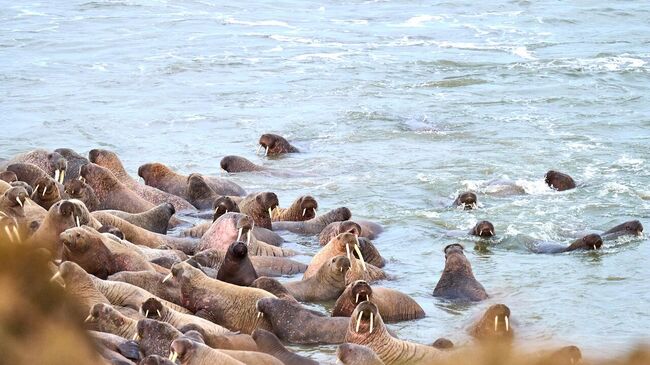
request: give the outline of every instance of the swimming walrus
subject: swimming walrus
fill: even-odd
[[[469,234],[483,238],[487,238],[491,237],[495,235],[495,230],[493,225],[490,221],[482,220],[484,221],[479,221],[469,232]]]
[[[558,191],[562,191],[572,189],[576,187],[574,180],[569,175],[559,172],[553,170],[549,170],[545,175],[545,181],[548,186]]]
[[[469,260],[465,256],[463,250],[463,246],[459,244],[452,244],[445,247],[444,251],[445,255],[445,268],[433,292],[433,296],[440,297],[447,299],[458,300],[479,301],[487,299],[488,295],[483,287],[474,277]]]
[[[259,139],[258,143],[261,149],[265,151],[265,156],[273,155],[277,155],[287,153],[296,153],[300,151],[297,148],[291,145],[284,137],[274,134],[267,133],[262,135]]]
[[[198,209],[204,210],[213,208],[217,200],[223,197],[216,193],[207,183],[202,175],[195,173],[193,173],[188,176],[185,196],[192,205]],[[215,214],[219,213],[217,208],[215,210]]]
[[[272,210],[272,221],[304,221],[312,219],[316,216],[316,212],[318,208],[317,202],[312,196],[301,196],[294,201],[288,208],[280,208],[279,206]]]
[[[99,331],[109,333],[126,338],[133,338],[137,333],[137,320],[128,317],[124,315],[110,305],[102,303],[97,303],[91,309],[85,322],[89,322],[95,325]]]
[[[457,207],[461,207],[465,210],[477,209],[478,207],[477,197],[475,193],[471,192],[464,192],[459,194],[452,204],[452,205]]]
[[[343,343],[337,348],[336,355],[338,360],[345,365],[384,365],[384,363],[373,350],[366,346],[354,344],[355,343]]]
[[[639,220],[633,220],[632,221],[628,221],[618,225],[602,233],[601,236],[603,240],[613,240],[624,235],[641,236],[643,231],[643,227]]]
[[[544,253],[548,254],[568,252],[579,250],[597,250],[601,248],[603,244],[602,238],[597,234],[590,234],[572,242],[569,246],[554,242],[539,242],[532,247],[531,250],[536,253]]]
[[[514,335],[514,331],[510,324],[510,317],[511,313],[509,308],[503,304],[497,304],[489,307],[477,322],[470,327],[469,332],[471,335],[479,340],[486,341],[512,341]]]
[[[241,213],[248,215],[252,218],[257,226],[272,230],[272,212],[279,204],[278,199],[276,194],[271,192],[261,192],[248,195],[238,203]]]
[[[351,261],[353,257],[353,253],[355,253],[357,257],[363,261],[363,256],[360,250],[360,247],[358,243],[358,239],[354,234],[348,233],[342,233],[331,239],[328,244],[322,247],[313,257],[304,275],[305,279],[315,275],[322,265],[335,256],[344,255]]]
[[[265,276],[261,276],[252,283],[251,287],[262,289],[270,293],[275,295],[277,298],[297,303],[299,302],[292,296],[284,285],[277,280],[273,278]]]
[[[350,261],[347,257],[340,255],[332,258],[322,265],[314,275],[308,278],[297,281],[285,282],[283,285],[292,297],[302,302],[309,302],[333,300],[339,297],[346,287],[346,276],[347,272],[350,267]]]

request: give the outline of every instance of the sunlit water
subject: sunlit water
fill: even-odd
[[[650,337],[650,249],[646,237],[608,242],[601,252],[539,255],[526,251],[525,242],[534,239],[568,242],[581,232],[604,229],[633,218],[650,227],[649,149],[650,145],[650,7],[646,2],[458,1],[430,3],[415,1],[249,1],[245,2],[187,1],[4,1],[0,2],[0,156],[6,157],[33,148],[70,147],[84,153],[96,146],[116,150],[133,176],[143,162],[161,161],[182,172],[218,173],[221,156],[239,154],[268,167],[312,173],[304,177],[282,178],[245,174],[230,177],[250,191],[274,190],[284,206],[303,193],[317,197],[322,211],[345,205],[354,215],[382,223],[387,230],[375,242],[388,261],[386,270],[397,278],[380,284],[411,294],[427,311],[426,319],[391,325],[399,337],[427,344],[444,335],[459,345],[470,343],[466,326],[491,303],[506,303],[512,310],[519,344],[579,345],[587,356],[609,355]],[[444,265],[443,247],[452,242],[464,243],[476,276],[491,295],[487,302],[468,305],[449,303],[430,296]],[[305,152],[270,160],[255,155],[256,140],[265,131],[282,134]],[[448,236],[450,230],[467,230],[482,218],[494,222],[498,238],[479,245],[469,236]],[[556,193],[544,186],[543,174],[551,168],[570,173],[581,185],[574,191]],[[448,208],[457,192],[476,188],[482,208],[474,213]],[[514,181],[527,190],[525,195],[501,196],[485,183],[495,179]],[[315,238],[290,235],[288,246],[310,255],[318,250]],[[327,363],[333,362],[334,346],[300,347],[301,352]]]

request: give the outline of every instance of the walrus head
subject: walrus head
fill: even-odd
[[[477,197],[475,193],[471,192],[465,192],[463,193],[462,193],[455,199],[454,204],[455,206],[459,206],[466,210],[469,210],[478,208],[477,201]]]
[[[492,223],[488,221],[480,221],[473,227],[470,233],[477,236],[485,238],[491,237],[495,235],[495,232],[494,227]]]
[[[385,328],[383,321],[376,305],[368,301],[364,301],[357,305],[351,316],[346,335],[346,342],[349,342],[361,344],[372,342],[373,338],[380,337],[388,334]]]
[[[119,184],[119,182],[113,173],[108,169],[93,163],[82,165],[80,171],[80,177],[92,188],[96,195],[100,196],[107,193],[115,186]]]
[[[177,358],[181,364],[185,363],[189,363],[190,359],[194,356],[197,351],[199,344],[187,338],[180,338],[173,341],[171,345],[171,350],[170,359],[173,363]]]
[[[364,270],[366,267],[365,260],[362,253],[361,248],[358,237],[353,234],[349,233],[342,233],[334,237],[329,243],[335,246],[336,252],[342,254],[346,254],[347,258],[351,261],[353,257],[360,260]]]
[[[4,181],[8,183],[11,183],[18,180],[17,175],[12,171],[2,171],[4,172],[0,172],[0,180]]]
[[[497,304],[489,307],[471,332],[473,336],[481,340],[511,340],[514,336],[514,332],[510,324],[510,319],[511,313],[509,308],[503,304]]]
[[[100,233],[107,233],[111,234],[115,236],[121,240],[125,239],[124,233],[118,228],[113,226],[106,225],[102,225],[97,231]]]
[[[86,319],[86,322],[95,323],[100,331],[111,333],[119,333],[118,329],[128,324],[130,319],[122,314],[111,306],[104,303],[96,303],[91,309],[89,315]]]
[[[137,336],[140,347],[145,356],[153,354],[163,354],[164,356],[168,356],[171,342],[182,335],[182,333],[170,324],[162,321],[145,318],[138,321],[136,326],[137,330]]]
[[[25,216],[24,211],[24,206],[26,202],[28,195],[26,189],[22,187],[12,187],[5,192],[0,200],[0,218],[6,216],[16,218]]]
[[[431,346],[438,349],[443,350],[453,349],[454,345],[452,341],[446,338],[438,338],[433,342]]]
[[[226,254],[226,258],[232,258],[238,260],[245,259],[248,255],[248,249],[245,243],[240,241],[236,241],[231,244],[228,249]]]
[[[33,189],[27,182],[21,181],[15,181],[9,184],[12,187],[20,187],[24,188],[27,192],[28,196],[31,196],[33,193]]]
[[[238,238],[234,241],[238,241],[245,236],[248,244],[250,241],[250,237],[254,224],[253,218],[249,216],[240,213],[236,223],[235,229],[236,227],[238,234]]]
[[[55,180],[63,185],[66,169],[67,171],[67,161],[62,155],[57,152],[48,153],[48,162],[52,171],[54,179]]]
[[[144,179],[146,185],[156,186],[152,181],[156,181],[160,178],[165,176],[169,174],[172,170],[165,165],[161,163],[148,163],[141,165],[138,169],[138,176]]]
[[[44,176],[36,180],[34,190],[30,198],[45,209],[49,209],[52,205],[61,199],[61,194],[59,190],[59,187],[55,181],[55,180],[47,176]]]
[[[87,272],[103,279],[107,278],[109,274],[107,263],[107,258],[110,254],[103,241],[103,236],[91,227],[85,226],[67,229],[58,236],[63,244],[63,259],[75,262]]]
[[[265,150],[265,156],[271,155],[275,155],[289,152],[293,152],[295,149],[286,139],[281,136],[274,134],[263,134],[259,140],[259,147]]]
[[[362,302],[367,301],[371,301],[372,295],[372,289],[369,283],[363,280],[357,280],[351,284],[350,294],[352,298],[353,302],[355,306]]]
[[[165,314],[166,309],[160,301],[155,298],[149,298],[142,303],[140,310],[141,314],[143,314],[145,318],[153,319],[162,321]]]
[[[213,204],[213,208],[214,212],[213,217],[213,223],[217,219],[222,215],[229,212],[241,212],[238,206],[230,197],[226,196],[222,196],[215,200]]]
[[[85,182],[81,180],[76,179],[74,180],[70,180],[65,183],[65,187],[64,192],[71,198],[79,200],[83,202],[87,207],[90,211],[94,211],[98,204],[99,203],[91,186]]]
[[[341,255],[340,256],[336,256],[330,259],[329,264],[328,262],[329,270],[336,276],[340,277],[344,280],[347,272],[351,266],[350,260],[346,257]]]
[[[639,220],[633,220],[618,225],[607,231],[602,234],[603,235],[613,236],[617,237],[623,235],[631,235],[640,236],[643,231],[643,227]]]
[[[299,203],[300,209],[302,212],[302,220],[308,220],[314,218],[316,214],[318,208],[318,204],[316,200],[311,196],[310,195],[299,197],[297,202]]]
[[[276,194],[272,192],[263,192],[257,194],[255,198],[256,202],[257,202],[264,212],[268,212],[269,216],[269,220],[272,216],[272,210],[276,208],[279,204],[278,198]]]
[[[367,346],[350,343],[344,343],[339,345],[336,351],[337,360],[344,364],[383,364],[375,352]]]
[[[601,248],[603,243],[601,236],[597,234],[589,234],[581,239],[582,243],[583,243],[587,250],[596,250]]]
[[[575,346],[565,346],[556,351],[552,353],[545,359],[544,364],[565,365],[571,365],[579,363],[582,358],[581,352],[579,348]]]
[[[190,202],[194,202],[198,200],[207,199],[215,199],[218,195],[207,183],[202,175],[198,173],[191,173],[187,179],[186,194]],[[211,204],[214,205],[214,202]]]
[[[231,155],[225,157],[220,161],[220,165],[222,169],[229,173],[242,172],[252,171],[256,171],[262,168],[249,160],[243,157]]]
[[[574,180],[569,175],[559,172],[553,170],[549,170],[545,175],[545,181],[548,186],[559,191],[562,191],[572,189],[576,187]]]
[[[119,174],[125,172],[123,165],[118,156],[113,152],[108,150],[100,149],[93,149],[89,151],[88,158],[90,162],[106,168],[111,171],[115,174]]]

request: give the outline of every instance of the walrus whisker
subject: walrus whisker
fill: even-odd
[[[508,316],[505,316],[505,322],[506,328],[506,332],[509,332],[509,320]]]
[[[365,262],[362,254],[358,244],[354,246],[354,248],[360,259],[362,267],[365,272],[367,270]]]
[[[369,333],[372,333],[373,331],[374,320],[374,316],[373,312],[370,312],[370,328]]]
[[[359,332],[359,328],[360,326],[361,320],[363,313],[363,311],[361,311],[358,316],[357,319],[355,331],[357,333]]]
[[[16,197],[16,200],[21,207],[23,207],[23,204],[19,197]]]
[[[55,169],[54,181],[55,179],[58,183],[60,175],[60,170],[58,169],[56,171]]]
[[[239,228],[238,235],[236,241],[239,241],[242,235],[243,230],[243,226],[242,228]]]
[[[164,283],[170,279],[171,279],[173,275],[171,274],[173,273],[169,273],[162,281],[162,283]]]

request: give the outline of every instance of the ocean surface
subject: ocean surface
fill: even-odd
[[[427,344],[444,335],[460,346],[471,343],[466,327],[491,304],[504,303],[511,308],[518,346],[580,345],[586,357],[614,355],[650,338],[650,244],[646,236],[607,242],[600,252],[547,255],[532,254],[526,245],[535,240],[568,242],[586,231],[600,231],[634,218],[650,228],[650,4],[645,1],[249,1],[1,1],[0,15],[0,158],[39,147],[50,149],[69,147],[83,153],[95,147],[115,150],[135,177],[139,165],[158,160],[184,173],[197,172],[227,176],[218,166],[222,156],[236,153],[264,166],[304,173],[291,179],[246,173],[229,176],[249,191],[275,191],[284,207],[304,193],[317,197],[321,213],[341,205],[351,208],[354,217],[377,221],[386,231],[374,242],[388,262],[385,270],[396,278],[379,284],[409,293],[428,313],[425,319],[390,325],[398,337]],[[444,265],[443,247],[456,241],[463,244],[476,276],[491,297],[478,304],[458,304],[431,297]],[[268,132],[281,134],[304,152],[276,158],[255,155],[259,135]],[[568,173],[580,184],[574,191],[554,192],[543,183],[544,173],[551,168]],[[315,237],[285,235],[305,263],[319,248]],[[497,238],[482,241],[461,233],[485,218],[495,223]],[[468,189],[479,193],[480,210],[464,211],[449,207],[457,194]],[[335,346],[291,347],[325,363],[333,363]],[[498,188],[501,183],[519,185],[526,194],[507,194]],[[331,304],[312,306],[326,311]]]

